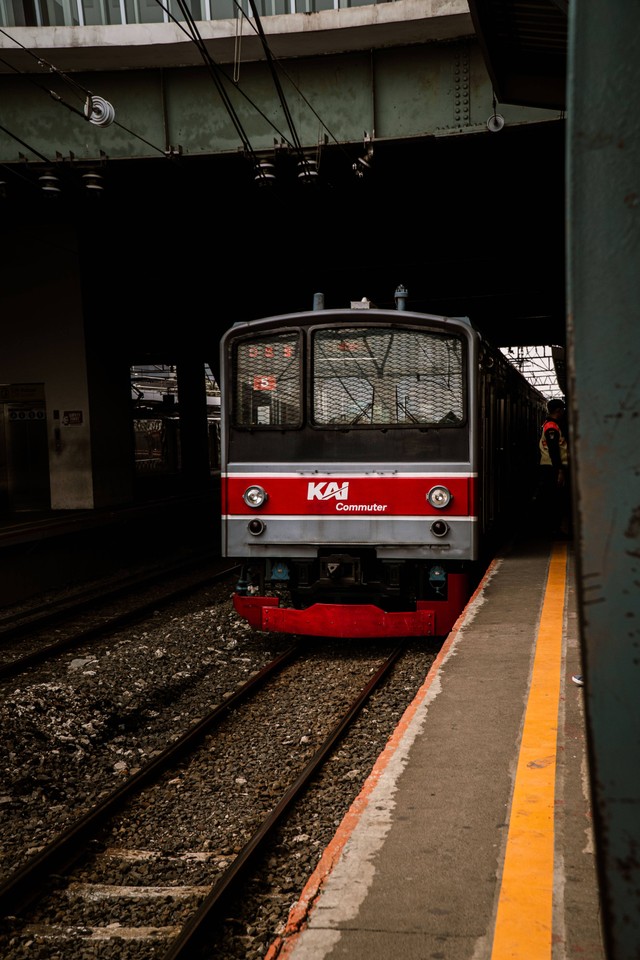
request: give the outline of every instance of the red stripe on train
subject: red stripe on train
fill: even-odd
[[[359,517],[366,516],[412,516],[417,515],[474,516],[476,509],[476,477],[417,477],[369,476],[344,479],[337,477],[275,477],[256,475],[239,478],[232,476],[223,479],[222,488],[223,513],[230,515],[248,515],[283,516],[298,515]],[[242,495],[251,484],[258,484],[267,491],[268,501],[257,511],[245,504]],[[433,508],[427,500],[427,494],[435,485],[445,485],[453,495],[450,504],[444,509]]]

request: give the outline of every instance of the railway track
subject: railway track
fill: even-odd
[[[52,956],[122,956],[118,954],[96,952],[96,947],[136,942],[135,957],[192,960],[206,933],[206,956],[226,957],[221,941],[229,899],[260,859],[265,859],[283,825],[320,770],[327,764],[375,691],[381,690],[401,657],[401,646],[388,651],[383,660],[374,651],[329,663],[321,673],[317,666],[324,654],[316,648],[300,658],[293,646],[269,663],[234,694],[21,867],[0,886],[0,910],[9,932],[0,939],[4,960],[20,957],[25,943],[50,948]],[[281,777],[265,795],[264,783],[252,797],[250,766],[263,762],[266,750],[273,750]],[[232,753],[223,778],[216,758],[231,745]],[[135,862],[133,883],[122,883],[123,876],[131,876],[132,857]],[[222,806],[219,794],[229,793]],[[154,842],[161,831],[162,843]]]
[[[154,614],[159,608],[164,607],[207,586],[218,584],[237,573],[239,566],[214,558],[203,558],[198,561],[191,561],[140,572],[117,583],[109,581],[87,587],[70,597],[4,613],[0,617],[0,680],[14,677],[64,651],[71,650],[114,631],[126,627]]]

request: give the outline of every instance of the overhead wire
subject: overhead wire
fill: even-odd
[[[246,152],[252,160],[256,170],[260,175],[261,167],[254,150],[220,78],[226,80],[241,94],[272,128],[284,143],[299,154],[304,171],[307,160],[276,69],[276,65],[293,86],[334,142],[340,144],[322,118],[275,57],[269,47],[259,14],[254,0],[249,0],[253,15],[253,20],[245,13],[238,0],[234,0],[235,5],[259,37],[291,135],[291,141],[242,89],[237,83],[230,79],[223,69],[211,57],[185,0],[176,0],[190,29],[186,29],[161,0],[157,0],[158,4],[195,44],[200,52]],[[48,94],[53,100],[87,121],[91,111],[87,111],[87,105],[94,96],[90,90],[31,50],[1,27],[0,32],[30,55],[42,67],[46,67],[71,86],[76,93],[80,92],[85,99],[85,108],[84,112],[69,104],[57,93],[41,84],[31,76],[0,57],[0,61]],[[114,119],[114,124],[152,149],[167,157],[166,150],[152,143]],[[24,145],[42,159],[42,155],[29,146]]]
[[[192,41],[196,44],[206,64],[211,66],[215,72],[230,83],[233,87],[256,111],[272,128],[283,141],[293,148],[293,145],[285,135],[248,95],[242,89],[210,55],[196,27],[196,36],[185,28],[181,22],[161,0],[155,0],[163,10],[185,34]],[[223,101],[227,107],[228,98],[224,97]]]
[[[40,67],[47,69],[69,84],[87,105],[94,96],[92,92],[42,57],[36,54],[5,30],[0,27],[0,32],[22,49],[37,62]],[[86,108],[84,112],[69,103],[58,93],[42,83],[30,74],[20,69],[1,56],[0,61],[20,76],[27,80],[58,103],[85,120],[89,120],[91,111]],[[259,169],[258,162],[248,138],[244,132],[226,93],[213,72],[214,80],[227,109],[234,121],[246,151],[253,157],[255,166]],[[209,56],[187,8],[181,0],[177,0],[188,22],[191,18],[193,35],[185,31],[190,38],[196,42],[204,56],[206,65],[211,69],[217,67]],[[146,139],[121,123],[114,118],[112,122],[120,129],[139,140],[149,147],[166,157],[167,151]],[[52,164],[51,160],[23,141],[6,128],[0,127],[5,132],[46,163]],[[271,125],[282,139],[283,135],[272,123]],[[171,17],[171,12],[160,3]],[[268,122],[268,118],[263,114]]]
[[[285,96],[279,78],[269,46],[267,42],[261,20],[256,5],[255,0],[249,0],[258,33],[267,61],[277,93],[291,133],[294,141],[295,148],[300,155],[304,162],[304,152]]]
[[[41,57],[36,54],[5,30],[0,28],[1,33],[21,48],[35,60],[39,66],[47,68],[68,83],[75,91],[81,90],[85,98],[93,95],[89,90],[81,85],[73,78],[69,76]],[[20,73],[23,71],[15,71]]]
[[[182,24],[161,1],[156,0],[162,8],[197,46],[201,54],[226,109],[233,122],[246,152],[252,159],[257,176],[265,176],[254,150],[218,74],[232,82],[215,62],[208,52],[188,7],[184,0],[176,0],[191,31],[187,31]],[[89,120],[91,112],[89,106],[94,95],[89,89],[31,50],[1,27],[0,32],[31,56],[40,67],[47,69],[70,85],[76,95],[85,101],[85,110],[82,111],[66,101],[60,94],[41,83],[30,74],[20,69],[1,56],[0,61],[20,76],[25,78],[43,92],[48,94],[53,100],[85,120]],[[278,128],[241,89],[234,85],[273,129],[284,143],[293,146],[287,137]],[[114,118],[112,122],[121,129],[163,155],[167,157],[167,151],[159,147],[125,126]],[[51,165],[52,161],[6,128],[0,125],[1,129],[44,162]]]
[[[0,57],[0,61],[19,75],[24,77],[35,86],[44,92],[48,93],[56,102],[59,102],[73,112],[79,114],[83,119],[87,119],[84,113],[65,101],[59,94],[37,82],[31,75],[20,70],[4,58]],[[39,65],[43,65],[44,61],[39,61]],[[0,30],[0,32],[7,34],[4,30]],[[58,75],[64,76],[62,73]]]
[[[219,76],[220,71],[218,66],[210,55],[185,0],[177,0],[178,5],[189,27],[189,34],[200,53],[228,114],[237,132],[246,153],[251,159],[256,170],[260,170],[258,159],[228,94]],[[164,5],[160,3],[165,10]]]
[[[276,62],[280,70],[295,89],[298,94],[318,120],[323,128],[337,146],[339,146],[344,149],[340,143],[325,122],[293,79],[284,69],[280,61],[276,58]]]
[[[276,65],[282,69],[270,49],[255,0],[249,0],[255,25],[242,8],[238,0],[234,0],[235,5],[243,16],[247,19],[260,39],[278,96],[294,142],[295,149],[300,157],[301,175],[308,176],[313,173],[309,162],[306,157],[283,89],[277,72]],[[329,129],[318,114],[311,106],[307,98],[303,96],[297,86],[293,84],[297,91],[329,134]],[[332,134],[333,141],[338,142]],[[287,76],[286,72],[282,72]]]
[[[33,147],[27,143],[1,124],[0,125],[0,130],[1,130],[13,139],[29,150],[46,163],[51,163],[50,159],[45,156]]]
[[[85,111],[81,110],[64,100],[61,95],[41,83],[31,75],[19,69],[4,58],[0,57],[0,61],[16,73],[50,96],[56,102],[86,121],[90,121],[91,111],[86,105],[96,96],[92,92],[62,71],[35,53],[0,27],[0,32],[18,45],[36,61],[39,66],[48,68],[52,72],[70,85],[76,93],[81,90],[85,104]],[[114,119],[113,124],[142,142],[147,146],[165,156],[167,151],[147,140],[143,137]]]
[[[253,19],[248,16],[238,1],[234,0],[234,4],[260,38],[284,114],[287,121],[293,142],[281,132],[269,117],[252,101],[235,80],[231,79],[228,75],[213,59],[209,53],[199,32],[194,19],[184,0],[176,0],[190,28],[189,32],[161,0],[155,0],[169,17],[192,39],[200,51],[205,63],[214,68],[216,84],[223,97],[223,101],[229,111],[230,101],[225,92],[218,86],[217,75],[219,74],[232,85],[272,127],[284,143],[297,152],[303,165],[308,163],[276,69],[276,65],[292,84],[301,97],[336,144],[340,145],[330,129],[297,86],[284,70],[270,50],[258,11],[253,0],[249,0],[253,14]],[[249,144],[248,150],[259,169],[258,160]],[[235,124],[237,116],[232,107],[230,114]]]
[[[245,12],[239,0],[233,0],[234,4],[241,15],[249,24],[254,31],[259,34],[266,54],[268,50],[269,56],[270,64],[275,64],[283,75],[291,84],[302,99],[312,112],[323,128],[336,145],[344,149],[324,120],[316,110],[294,80],[287,72],[284,68],[279,58],[275,57],[268,45],[265,34],[260,23],[260,32],[257,26]]]

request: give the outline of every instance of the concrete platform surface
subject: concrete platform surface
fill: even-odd
[[[518,545],[494,560],[402,720],[291,913],[286,928],[267,953],[268,960],[390,960],[605,960],[592,830],[582,690],[570,680],[580,669],[573,561],[570,544],[533,542]]]

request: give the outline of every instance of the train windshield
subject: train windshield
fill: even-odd
[[[463,343],[459,337],[440,335],[422,330],[375,327],[316,330],[313,336],[312,362],[313,394],[313,421],[315,425],[366,426],[386,427],[396,425],[453,426],[464,421]]]
[[[277,331],[239,339],[233,348],[233,422],[236,427],[248,429],[298,429],[306,422],[315,427],[334,427],[343,428],[405,426],[434,427],[456,426],[465,423],[464,354],[463,340],[457,335],[445,335],[419,329],[363,325],[351,327],[316,327],[308,332],[310,339],[307,347],[301,330]],[[306,401],[303,391],[305,355],[309,357],[308,363],[310,388]]]
[[[261,427],[295,428],[302,426],[302,356],[300,331],[289,331],[240,341],[236,346],[234,358],[234,421],[237,426],[248,427]]]

